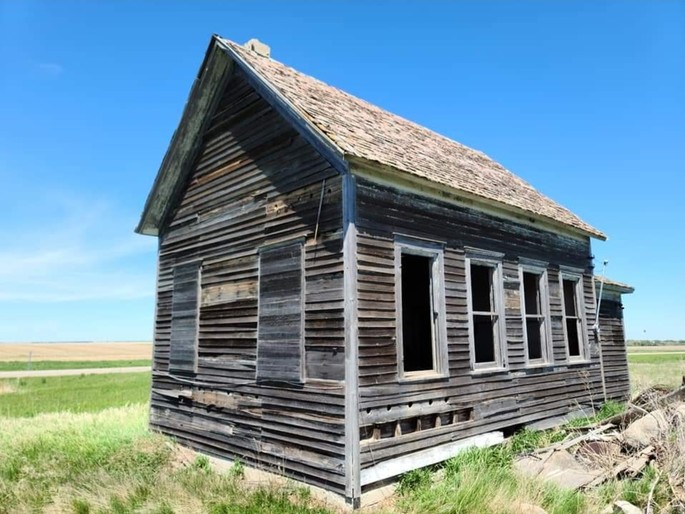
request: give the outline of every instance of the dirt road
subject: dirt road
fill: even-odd
[[[17,378],[42,377],[67,376],[79,375],[98,374],[145,372],[150,372],[152,367],[141,367],[102,368],[72,369],[48,370],[32,370],[8,371],[0,372],[0,379]]]

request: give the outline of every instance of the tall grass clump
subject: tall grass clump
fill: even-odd
[[[424,476],[422,470],[414,471],[412,477],[423,476],[421,480],[401,478],[400,487],[401,498],[397,506],[405,513],[439,512],[449,514],[525,513],[533,505],[540,506],[550,513],[585,513],[588,507],[582,495],[576,492],[563,490],[552,485],[528,479],[515,472],[512,465],[515,457],[520,450],[531,449],[548,436],[541,432],[524,431],[503,444],[487,448],[474,448],[468,449],[446,462],[440,471],[441,479],[433,480]]]

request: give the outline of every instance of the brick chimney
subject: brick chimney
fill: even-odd
[[[271,50],[269,46],[263,43],[256,38],[252,38],[243,45],[247,49],[263,57],[269,58]]]

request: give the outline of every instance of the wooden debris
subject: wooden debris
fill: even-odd
[[[621,462],[608,471],[602,474],[583,487],[588,488],[596,487],[610,479],[622,475],[626,475],[631,477],[635,476],[644,469],[653,456],[655,448],[653,446],[649,446],[641,451],[640,453]]]
[[[567,450],[582,442],[592,439],[596,436],[612,428],[615,428],[615,424],[607,423],[587,433],[567,441],[562,441],[551,446],[536,450],[532,453],[538,454],[556,451]]]

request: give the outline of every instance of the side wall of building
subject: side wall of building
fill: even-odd
[[[618,401],[627,400],[630,396],[630,385],[623,315],[623,307],[620,293],[610,292],[605,290],[600,305],[599,321],[602,353],[607,393],[608,398]],[[600,288],[597,283],[596,288]]]
[[[337,173],[274,109],[255,92],[241,72],[236,69],[211,120],[194,170],[160,236],[151,416],[150,426],[198,450],[223,457],[238,458],[252,465],[273,470],[339,492],[344,493],[344,343],[341,181]],[[272,248],[285,241],[301,241],[303,260],[303,310],[303,327],[304,337],[302,381],[269,383],[269,371],[258,378],[258,346],[260,286],[260,248]],[[169,364],[173,309],[189,307],[183,298],[174,300],[174,270],[197,261],[199,277],[197,301],[197,337],[189,347],[194,363],[185,371]],[[271,341],[290,336],[273,333],[279,325],[273,306],[267,334]],[[186,326],[193,327],[193,317],[185,314]],[[273,361],[267,369],[277,371],[279,362]],[[277,261],[270,276],[278,278]],[[283,305],[284,316],[293,314]]]
[[[584,406],[598,405],[602,400],[598,350],[591,329],[595,308],[589,239],[562,236],[530,226],[497,218],[472,209],[402,191],[359,177],[357,193],[360,407],[362,485],[370,485],[374,475],[368,472],[371,468],[413,452],[488,432],[565,414]],[[446,338],[448,361],[446,376],[403,381],[399,370],[397,333],[396,244],[399,237],[404,241],[429,242],[443,251]],[[469,339],[469,309],[465,255],[472,249],[503,254],[501,262],[506,330],[505,353],[506,369],[495,371],[473,371]],[[551,331],[551,358],[546,365],[529,366],[526,358],[521,305],[520,262],[527,259],[546,263]],[[560,269],[581,270],[582,296],[586,321],[584,325],[588,352],[586,361],[569,363],[563,321]]]

